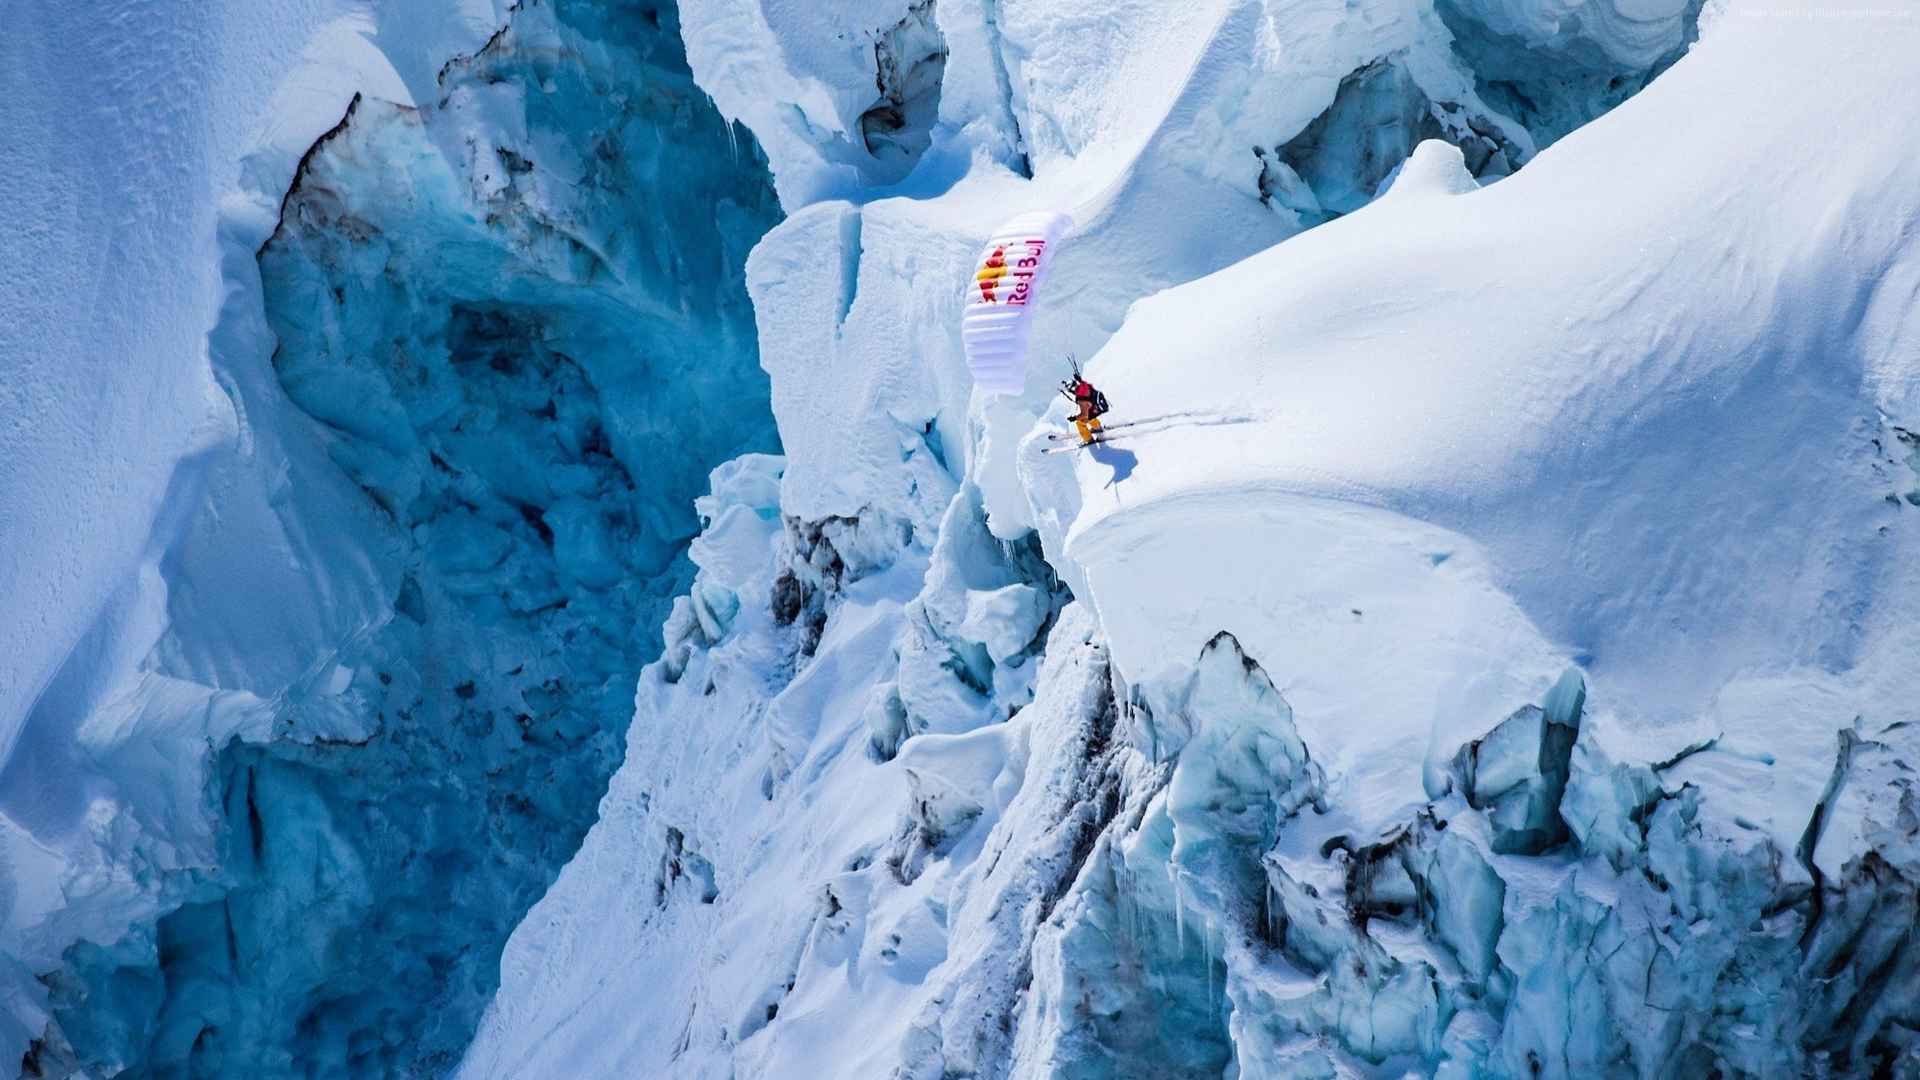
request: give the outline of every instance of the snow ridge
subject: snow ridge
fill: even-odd
[[[1912,741],[1898,712],[1914,591],[1897,424],[1914,409],[1912,359],[1888,359],[1910,316],[1852,317],[1912,268],[1904,232],[1838,226],[1834,205],[1911,217],[1886,140],[1807,172],[1790,145],[1816,121],[1871,129],[1900,33],[1825,22],[1817,34],[1732,7],[1693,45],[1695,5],[1528,4],[1214,5],[1170,17],[1122,6],[1097,18],[1035,4],[995,14],[1031,179],[1008,167],[994,69],[967,4],[938,7],[949,52],[932,148],[904,181],[851,194],[819,170],[820,147],[768,138],[789,218],[757,247],[748,273],[788,459],[757,513],[784,519],[771,566],[703,571],[733,620],[642,675],[638,718],[600,825],[509,945],[506,980],[461,1071],[487,1077],[546,1067],[684,1075],[1109,1076],[1874,1074],[1911,1063]],[[1061,418],[1042,377],[1015,400],[971,401],[954,342],[950,283],[997,215],[1051,203],[1084,223],[1055,270],[1073,286],[1035,342],[1038,356],[1077,351],[1123,411],[1160,420],[1083,455],[1039,454]],[[768,4],[707,4],[689,22],[695,70],[726,108],[780,82],[701,39],[710,25],[757,24],[817,79],[825,69]],[[1785,73],[1764,134],[1726,125],[1713,153],[1682,141],[1759,70]],[[636,887],[673,836],[696,837],[715,892]],[[634,964],[666,975],[615,1014],[595,1006]],[[820,265],[858,282],[845,311],[817,312]],[[1779,482],[1762,497],[1718,471],[1759,463]],[[1753,177],[1809,186],[1784,210]],[[980,150],[956,180],[948,149]]]
[[[290,228],[262,251],[280,185],[228,239],[245,282],[210,345],[236,358],[202,452],[167,453],[169,494],[136,524],[144,575],[59,677],[33,652],[35,706],[2,775],[8,1025],[30,1071],[737,1077],[1904,1075],[1920,1063],[1920,822],[1910,660],[1920,649],[1920,419],[1917,115],[1888,107],[1920,72],[1920,19],[1755,0],[1218,0],[1120,3],[692,0],[684,7],[685,71],[665,9],[527,3],[494,42],[432,77],[451,48],[401,50],[287,199]],[[995,223],[1043,207],[1072,213],[1024,393],[975,396],[958,346],[959,280]],[[1071,351],[1134,425],[1102,447],[1047,455],[1064,422],[1051,368]],[[748,298],[768,387],[740,390]],[[343,92],[275,160],[284,168],[340,113]],[[724,115],[753,132],[786,215],[776,226],[766,178]],[[740,436],[770,404],[785,454]],[[342,957],[343,928],[381,948]]]

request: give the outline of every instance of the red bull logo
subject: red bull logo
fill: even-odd
[[[976,275],[976,279],[981,293],[981,299],[987,303],[997,303],[996,290],[1000,281],[1007,273],[1007,267],[1004,246],[998,246],[989,255]]]
[[[1026,250],[1026,255],[1009,260],[1006,245],[996,246],[983,262],[976,276],[981,302],[1020,305],[1028,303],[1031,296],[1033,278],[1037,272],[1046,244],[1044,239],[1034,238],[1022,242]],[[1010,289],[1004,288],[1008,276],[1014,279]]]

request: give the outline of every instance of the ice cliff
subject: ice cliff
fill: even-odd
[[[1088,14],[1038,5],[874,6],[830,29],[775,4],[690,4],[685,17],[695,77],[763,140],[789,217],[756,248],[748,273],[787,458],[778,488],[716,474],[708,520],[756,523],[776,557],[757,563],[730,524],[667,632],[669,657],[643,674],[628,755],[579,854],[508,944],[503,981],[462,1075],[1323,1076],[1894,1075],[1916,1067],[1914,750],[1903,659],[1913,652],[1914,173],[1882,113],[1912,67],[1916,20],[1737,4],[1226,4]],[[971,400],[952,327],[972,246],[1000,216],[1031,206],[1069,207],[1083,227],[1055,264],[1065,297],[1040,325],[1039,356],[1077,350],[1134,428],[1082,457],[1042,456],[1050,370],[1016,403]],[[860,156],[861,117],[891,90],[886,40],[931,18],[944,46],[936,115],[912,173]],[[1814,152],[1806,131],[1851,133]]]
[[[47,630],[12,641],[6,695],[4,1052],[35,1074],[251,1075],[1097,1077],[1903,1075],[1920,1068],[1920,820],[1909,660],[1920,650],[1920,247],[1920,117],[1896,106],[1920,69],[1920,16],[1741,0],[1211,0],[1190,4],[866,0],[830,6],[723,0],[665,6],[527,1],[511,11],[348,13],[317,26],[293,86],[320,99],[243,159],[242,184],[221,203],[218,296],[170,371],[167,424],[204,398],[205,431],[147,443],[137,544],[0,564]],[[1071,211],[1025,394],[989,402],[971,393],[956,328],[977,241],[1020,209]],[[1076,352],[1130,426],[1090,453],[1045,455],[1057,357]],[[58,478],[108,466],[44,455],[12,433],[36,480],[0,497],[50,553]],[[90,628],[47,597],[106,611]],[[119,505],[83,483],[80,510]]]
[[[777,447],[742,274],[748,249],[780,216],[762,156],[691,82],[672,9],[529,4],[408,86],[363,79],[302,148],[274,201],[227,225],[229,287],[250,288],[218,321],[207,349],[229,424],[173,482],[144,581],[156,610],[125,671],[99,664],[84,645],[38,700],[1,781],[19,846],[8,912],[26,977],[12,985],[22,1039],[6,1055],[34,1075],[439,1075],[452,1069],[494,989],[503,940],[578,845],[620,754],[637,671],[660,652],[656,632],[693,573],[685,555],[709,469],[734,455]]]

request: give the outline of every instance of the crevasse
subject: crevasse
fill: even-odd
[[[1445,5],[1226,3],[1087,15],[1082,5],[940,6],[948,57],[928,162],[953,145],[981,150],[966,177],[912,173],[883,200],[801,205],[756,248],[749,274],[788,457],[776,492],[716,473],[710,503],[774,539],[770,561],[704,557],[662,664],[643,670],[630,748],[596,829],[507,947],[508,976],[462,1065],[462,1076],[507,1078],[559,1062],[591,1074],[950,1077],[1897,1074],[1913,1062],[1914,734],[1903,718],[1915,593],[1905,440],[1887,427],[1915,405],[1908,381],[1865,378],[1911,319],[1885,309],[1877,280],[1916,281],[1910,240],[1837,222],[1835,204],[1915,212],[1898,147],[1867,140],[1803,151],[1819,116],[1874,124],[1905,36],[1726,14],[1716,37],[1694,42],[1695,4],[1493,0]],[[997,210],[1027,199],[1073,205],[1084,227],[1061,257],[1065,315],[1037,333],[1042,370],[1070,349],[1155,424],[1074,458],[1036,453],[1061,416],[1041,375],[1019,400],[969,401],[947,299]],[[894,26],[903,5],[864,6],[827,35],[775,4],[702,4],[695,68],[765,135],[785,192],[838,191],[831,134],[758,112],[788,87],[828,84],[827,102],[864,101],[870,76],[833,47]],[[1760,493],[1733,473],[1759,460],[1802,479]],[[939,430],[950,475],[929,468],[920,432]],[[1761,92],[1770,124],[1687,122],[1746,113]],[[1752,277],[1703,272],[1728,255],[1768,270]],[[1005,639],[971,612],[1018,613]],[[724,53],[756,33],[787,51]],[[1031,170],[1000,155],[1015,127]]]
[[[698,367],[654,326],[722,341],[746,322],[632,283],[686,255],[622,212],[595,140],[635,107],[618,77],[570,91],[571,64],[637,69],[595,9],[529,4],[493,48],[448,68],[446,103],[416,112],[367,101],[312,160],[265,261],[286,393],[380,516],[392,609],[282,712],[307,739],[233,747],[218,760],[227,856],[178,913],[57,975],[61,1021],[96,1063],[162,1071],[455,1071],[463,1075],[1057,1077],[1902,1075],[1920,1050],[1911,662],[1920,575],[1912,550],[1912,237],[1870,224],[1917,216],[1913,114],[1886,111],[1920,49],[1911,27],[1778,18],[1740,0],[1703,42],[1687,0],[1208,2],[1092,11],[1077,2],[797,5],[689,2],[687,48],[704,87],[767,146],[792,215],[757,241],[746,274],[787,459],[714,439],[681,469],[661,433],[735,403],[724,382],[682,377],[689,401],[622,380],[618,337]],[[1161,417],[1094,453],[1040,457],[1038,425],[1060,425],[1045,374],[1015,400],[970,401],[951,323],[976,242],[1001,212],[1030,199],[1080,210],[1041,367],[1074,350],[1122,408]],[[657,204],[730,251],[727,201],[773,210],[726,183],[697,206]],[[654,478],[697,501],[690,582],[675,553],[693,524],[641,496]],[[463,1052],[505,926],[567,859],[498,956],[501,983]],[[623,726],[627,750],[574,857],[570,845]],[[530,87],[567,105],[522,131]]]
[[[498,979],[498,949],[579,842],[620,754],[636,671],[659,651],[653,633],[691,577],[685,548],[700,525],[691,506],[715,462],[776,444],[741,274],[747,251],[779,214],[755,143],[720,118],[689,78],[671,5],[526,4],[482,50],[441,70],[439,100],[413,108],[362,97],[308,155],[259,259],[280,387],[385,522],[370,552],[395,584],[384,617],[345,648],[334,685],[279,709],[322,713],[324,738],[233,743],[219,754],[209,792],[223,818],[219,867],[201,874],[178,909],[107,948],[83,943],[51,979],[57,1028],[83,1067],[155,1075],[436,1075],[456,1061]]]

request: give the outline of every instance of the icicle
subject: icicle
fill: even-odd
[[[1184,909],[1177,876],[1177,870],[1170,860],[1167,865],[1168,878],[1173,896],[1176,918],[1177,941],[1180,953],[1184,955]]]
[[[1129,926],[1130,938],[1138,952],[1141,939],[1142,919],[1137,884],[1134,873],[1130,869],[1123,874],[1129,898]]]
[[[1130,873],[1123,868],[1119,871],[1118,879],[1127,903],[1126,916],[1129,941],[1138,944],[1138,898],[1132,895],[1133,890]]]
[[[1127,871],[1127,892],[1133,893],[1133,939],[1137,948],[1146,928],[1146,915],[1140,911],[1140,873],[1133,871]]]
[[[1214,960],[1212,948],[1213,926],[1212,914],[1208,913],[1204,916],[1202,949],[1207,975],[1207,999],[1210,1013],[1217,1015],[1214,994]]]

